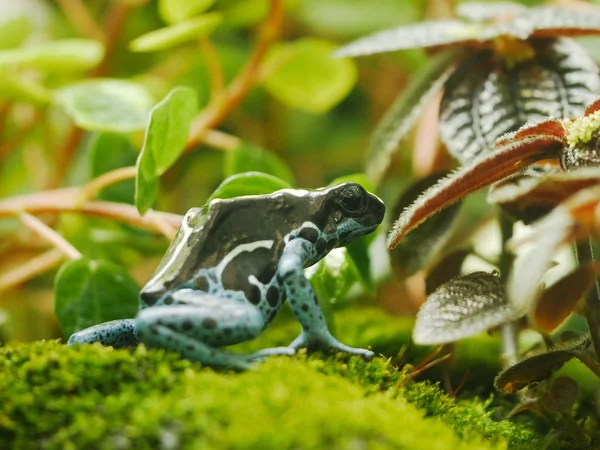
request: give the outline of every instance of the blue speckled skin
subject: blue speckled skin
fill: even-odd
[[[254,362],[271,355],[291,355],[303,347],[338,350],[371,359],[374,354],[367,350],[348,347],[335,339],[330,333],[313,290],[304,275],[303,269],[317,262],[334,248],[346,245],[358,237],[374,231],[383,218],[385,209],[382,201],[353,182],[315,191],[285,190],[264,196],[250,196],[227,200],[215,200],[203,209],[195,208],[188,212],[177,235],[153,277],[142,290],[140,310],[136,319],[117,320],[94,326],[71,335],[68,344],[99,342],[116,347],[136,345],[140,341],[150,347],[158,347],[176,351],[186,358],[209,365],[246,369]],[[228,353],[222,347],[253,339],[264,330],[280,309],[287,297],[303,331],[288,347],[272,348],[249,354]]]

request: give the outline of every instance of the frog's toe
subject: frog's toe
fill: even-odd
[[[251,361],[261,361],[268,357],[273,356],[281,355],[288,356],[292,356],[296,353],[296,349],[288,347],[275,347],[277,348],[272,348],[260,350],[253,353],[249,357]]]

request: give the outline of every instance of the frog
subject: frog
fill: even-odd
[[[243,196],[226,199],[214,199],[204,206],[190,209],[183,218],[181,225],[152,277],[141,290],[139,310],[135,318],[115,320],[86,328],[71,335],[67,345],[97,343],[118,348],[135,346],[140,343],[177,352],[183,357],[210,366],[223,366],[243,370],[270,356],[295,354],[301,348],[338,351],[370,360],[375,355],[371,350],[350,347],[337,340],[330,331],[314,291],[303,270],[319,262],[334,248],[343,247],[360,237],[373,232],[382,222],[385,212],[384,202],[357,183],[347,182],[320,189],[282,189],[269,194]],[[287,299],[302,329],[297,338],[287,346],[263,349],[252,353],[229,352],[225,347],[251,340],[259,336],[275,318]]]

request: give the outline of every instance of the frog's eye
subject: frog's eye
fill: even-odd
[[[366,193],[363,188],[358,185],[353,185],[346,186],[340,193],[340,197],[341,205],[347,212],[352,213],[356,213],[361,212],[365,209],[367,202]]]

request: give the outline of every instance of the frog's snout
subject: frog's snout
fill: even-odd
[[[379,225],[382,221],[384,217],[385,213],[385,205],[381,199],[374,195],[369,193],[369,204],[367,209],[368,213],[372,218],[374,224]]]

